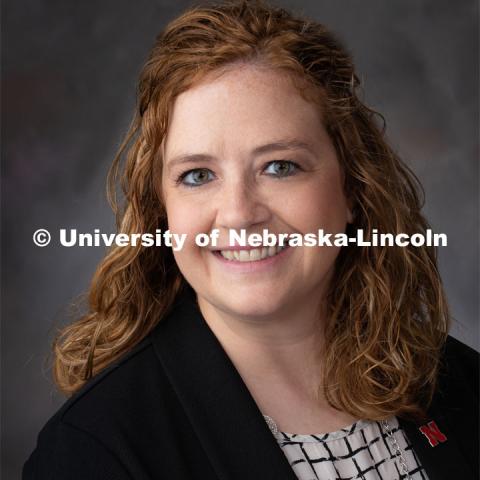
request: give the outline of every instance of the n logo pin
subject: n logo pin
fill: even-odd
[[[431,447],[434,447],[438,445],[438,443],[444,443],[447,439],[446,435],[441,432],[435,421],[431,421],[427,424],[419,427],[420,432],[427,438]]]

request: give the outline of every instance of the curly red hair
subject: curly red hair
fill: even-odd
[[[351,57],[335,37],[322,24],[295,16],[285,10],[254,1],[241,1],[192,8],[171,22],[158,37],[140,76],[137,107],[131,127],[115,159],[109,177],[111,199],[117,214],[118,231],[126,233],[149,232],[166,228],[166,212],[156,180],[162,169],[162,144],[175,98],[208,73],[239,62],[254,62],[289,73],[299,85],[307,83],[321,105],[325,124],[345,173],[345,190],[355,207],[355,221],[349,228],[394,233],[424,233],[429,226],[420,211],[423,203],[419,181],[392,150],[385,139],[383,118],[364,104],[357,94],[359,84]],[[379,419],[391,415],[421,415],[428,405],[435,389],[440,353],[446,339],[450,320],[433,247],[371,247],[344,247],[339,255],[328,299],[328,318],[323,366],[324,394],[332,406],[362,418]],[[61,331],[54,343],[56,382],[62,391],[69,394],[130,349],[150,332],[170,308],[184,280],[168,248],[147,248],[140,246],[129,248],[113,247],[98,266],[89,293],[89,313]],[[115,197],[121,161],[126,156],[121,183],[125,199],[123,209],[118,209]]]

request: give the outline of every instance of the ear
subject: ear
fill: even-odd
[[[347,210],[347,223],[352,224],[354,219],[354,215],[351,208],[348,205]]]
[[[347,198],[346,204],[347,212],[347,223],[352,224],[355,218],[355,203],[353,199],[348,197]]]
[[[346,203],[347,223],[352,224],[354,220],[355,216],[355,206],[356,202],[348,188],[346,182],[345,170],[342,167],[343,186]]]

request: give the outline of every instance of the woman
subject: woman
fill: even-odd
[[[71,397],[40,433],[38,446],[24,467],[24,479],[295,479],[410,479],[477,478],[477,416],[476,353],[448,336],[449,316],[432,247],[277,247],[241,250],[228,244],[228,231],[311,234],[321,228],[330,233],[379,232],[424,233],[429,226],[421,214],[417,180],[386,143],[375,112],[367,108],[357,96],[358,82],[350,56],[324,26],[256,2],[240,2],[191,9],[168,25],[158,39],[140,76],[137,111],[132,126],[111,170],[110,185],[114,193],[121,159],[127,154],[122,183],[126,204],[118,214],[118,230],[127,234],[168,230],[188,236],[184,248],[115,247],[101,262],[90,289],[90,313],[64,330],[55,342],[55,374],[58,387]],[[218,228],[218,245],[201,247],[192,239]]]

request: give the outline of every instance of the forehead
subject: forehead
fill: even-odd
[[[321,114],[319,104],[306,99],[290,75],[284,72],[257,66],[241,65],[208,75],[176,99],[171,113],[165,146],[166,155],[178,153],[184,149],[231,148],[251,147],[255,143],[263,143],[284,138],[300,138],[312,142],[317,135],[321,124]]]

